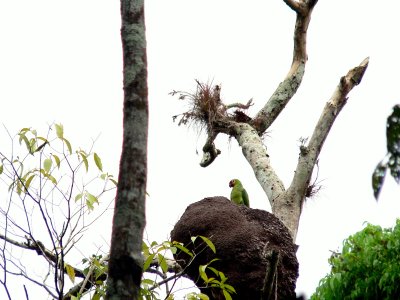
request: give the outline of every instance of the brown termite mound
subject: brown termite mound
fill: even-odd
[[[195,259],[190,263],[191,257],[183,252],[178,252],[174,257],[184,269],[186,274],[192,279],[202,292],[208,295],[212,299],[225,299],[219,288],[205,287],[204,281],[199,277],[199,266],[207,264],[214,258],[220,259],[212,262],[210,266],[224,273],[228,278],[226,282],[235,288],[237,294],[232,294],[233,299],[296,299],[295,286],[298,275],[298,262],[296,256],[297,246],[293,243],[288,229],[272,214],[266,211],[246,207],[242,205],[236,205],[224,197],[210,197],[189,205],[184,213],[171,232],[171,240],[181,242],[189,249],[196,253]],[[198,235],[208,237],[216,247],[216,254],[198,237],[193,244],[191,238]],[[215,274],[210,271],[207,276],[216,278]]]

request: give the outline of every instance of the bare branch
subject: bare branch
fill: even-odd
[[[33,240],[26,236],[27,242],[21,242],[17,241],[5,236],[2,234],[0,234],[0,239],[1,239],[11,244],[20,248],[35,251],[38,255],[42,255],[43,256],[49,261],[54,264],[54,265],[58,263],[58,260],[56,255],[55,255],[43,245],[43,243],[37,240]],[[85,276],[82,271],[76,268],[74,268],[75,275],[76,277],[85,278]],[[66,272],[65,269],[64,272]]]
[[[25,272],[12,261],[9,261],[14,264],[14,266],[18,268],[20,272],[19,273],[6,270],[7,273],[16,276],[21,276],[25,278],[29,281],[43,288],[49,295],[55,299],[59,298],[51,291],[51,290],[47,285],[36,280],[35,280],[27,275],[26,272]]]
[[[221,152],[220,150],[215,147],[214,141],[217,135],[218,134],[209,134],[207,138],[207,140],[202,150],[203,150],[203,156],[201,161],[200,164],[201,167],[206,167],[210,165]]]
[[[27,300],[29,300],[29,297],[28,292],[25,285],[23,285],[25,294]]]
[[[151,291],[157,288],[163,284],[165,284],[170,281],[172,280],[180,277],[183,276],[183,272],[179,272],[181,273],[177,273],[169,277],[164,279],[159,282],[158,282],[153,286],[149,288],[149,291]]]
[[[253,105],[252,101],[253,101],[252,97],[251,100],[250,98],[246,104],[238,103],[234,103],[226,105],[225,104],[226,109],[235,108],[244,109],[248,109]]]
[[[346,103],[348,94],[353,88],[360,83],[365,72],[368,66],[369,59],[367,58],[362,61],[360,65],[350,70],[346,75],[341,78],[339,83],[331,98],[326,105],[314,130],[314,132],[307,146],[302,146],[300,149],[299,161],[291,184],[283,197],[279,197],[279,200],[274,202],[273,210],[282,221],[283,216],[280,213],[283,206],[291,206],[291,213],[285,217],[286,221],[284,222],[291,232],[294,238],[296,237],[298,224],[305,195],[311,178],[312,172],[317,160],[325,140],[337,116]]]
[[[260,135],[264,133],[278,116],[296,92],[302,81],[304,74],[307,57],[306,49],[307,33],[308,26],[310,21],[313,8],[317,1],[310,1],[306,4],[303,2],[299,2],[292,0],[284,0],[287,5],[296,11],[297,17],[294,32],[294,44],[292,65],[286,77],[283,82],[281,82],[273,94],[262,109],[257,114],[254,118],[251,124],[257,130]]]

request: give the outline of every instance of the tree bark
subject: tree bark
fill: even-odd
[[[143,232],[145,225],[145,206],[147,167],[148,104],[146,45],[144,15],[144,0],[121,0],[121,13],[122,21],[121,34],[123,50],[124,101],[123,116],[123,142],[113,223],[106,299],[138,299],[142,274],[143,260],[141,251]]]

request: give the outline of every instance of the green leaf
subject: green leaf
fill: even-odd
[[[110,178],[110,180],[116,187],[118,184],[116,180]]]
[[[26,134],[19,134],[20,136],[19,141],[20,145],[23,140],[25,144],[28,151],[30,152],[30,144],[28,138],[24,135]]]
[[[143,240],[142,245],[142,251],[145,253],[149,253],[149,247]]]
[[[17,191],[16,191],[18,195],[21,195],[22,191],[22,184],[20,180],[18,180],[17,183]]]
[[[65,268],[68,275],[72,283],[74,283],[75,279],[75,272],[74,268],[70,265],[69,264],[65,264]]]
[[[80,193],[76,195],[75,198],[75,202],[81,199],[82,197],[82,193]]]
[[[232,300],[232,298],[228,291],[224,290],[222,290],[223,294],[225,298],[225,300]]]
[[[199,293],[198,296],[201,300],[209,300],[209,297],[206,295],[202,293]]]
[[[214,253],[216,253],[216,249],[214,245],[211,241],[211,240],[203,236],[199,236],[208,246]]]
[[[174,246],[185,253],[191,257],[193,257],[194,256],[192,252],[181,244],[177,242],[173,242]]]
[[[223,272],[218,272],[219,277],[220,275],[221,281],[223,283],[228,279]]]
[[[89,209],[92,210],[94,209],[94,203],[98,203],[98,198],[88,192],[86,192],[86,203]]]
[[[3,164],[0,164],[0,174],[2,174],[4,170],[4,168]]]
[[[81,150],[82,151],[79,151],[78,155],[81,157],[83,162],[85,166],[86,172],[88,172],[88,162],[87,157],[85,152]]]
[[[206,265],[200,265],[199,268],[199,273],[200,277],[205,281],[203,282],[208,282],[209,279],[208,278],[207,273],[206,275],[205,271],[207,267]]]
[[[154,285],[155,283],[156,282],[150,279],[143,279],[141,282],[141,284],[150,285]]]
[[[58,138],[63,140],[64,139],[63,134],[64,133],[63,129],[63,125],[61,124],[55,124],[56,134]]]
[[[72,154],[72,148],[70,143],[67,139],[63,138],[61,140],[65,143],[68,149],[69,154]]]
[[[20,134],[24,134],[29,131],[30,131],[30,128],[22,128],[19,133]]]
[[[30,154],[34,154],[32,153],[36,152],[37,146],[36,140],[37,139],[34,138],[30,139],[29,143],[29,147],[28,149]]]
[[[220,260],[219,258],[215,258],[211,260],[208,264],[209,266],[212,262]]]
[[[216,277],[217,275],[218,277],[220,272],[214,268],[209,266],[208,265],[208,269],[210,269],[214,274],[215,272]]]
[[[168,266],[165,258],[162,254],[158,254],[158,258],[159,264],[164,274],[168,272]]]
[[[50,158],[46,158],[48,159],[45,159],[43,163],[43,167],[46,173],[49,173],[50,170],[52,165],[52,160]]]
[[[143,271],[146,271],[148,269],[154,258],[155,254],[153,253],[154,254],[150,254],[146,259],[143,266]]]
[[[233,294],[231,293],[236,293],[236,291],[233,286],[232,286],[228,284],[224,284],[225,289],[230,293]]]
[[[45,176],[55,185],[57,185],[57,180],[52,175],[48,174]]]
[[[96,154],[98,153],[94,153],[94,160],[96,165],[100,171],[103,171],[102,163],[100,157]]]
[[[57,155],[53,154],[52,155],[52,156],[54,159],[58,169],[60,168],[60,159]]]
[[[36,175],[34,174],[32,175],[26,180],[25,185],[26,190],[28,190],[31,183],[33,179]]]
[[[99,293],[95,293],[92,298],[91,300],[100,300],[101,298],[99,297],[101,297]]]

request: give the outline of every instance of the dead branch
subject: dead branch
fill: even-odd
[[[274,202],[272,209],[279,218],[284,218],[282,212],[284,207],[288,207],[287,203],[291,202],[291,214],[285,217],[286,221],[285,225],[293,232],[294,236],[296,236],[298,224],[304,199],[312,174],[313,169],[316,163],[322,147],[335,120],[339,113],[346,103],[348,94],[354,87],[360,83],[365,72],[368,66],[369,58],[365,58],[360,65],[350,70],[346,75],[341,78],[339,83],[330,100],[326,103],[319,120],[316,125],[312,136],[307,146],[300,149],[299,161],[290,186],[286,192]]]

